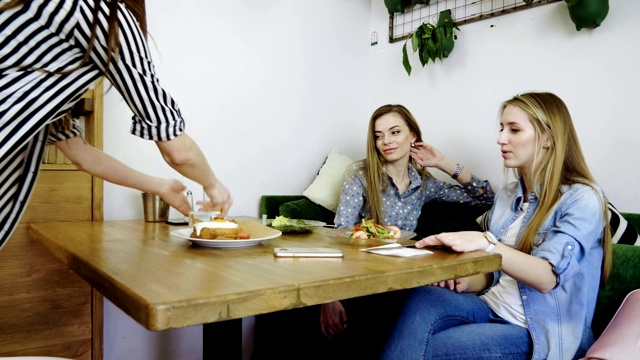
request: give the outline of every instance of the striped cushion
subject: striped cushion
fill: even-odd
[[[612,237],[612,243],[640,246],[640,237],[637,232],[611,203],[608,203],[609,207],[610,215],[610,222]]]
[[[635,229],[627,221],[613,205],[609,201],[608,206],[609,208],[610,224],[612,236],[612,243],[640,246],[640,237]],[[476,219],[477,222],[483,230],[487,230],[489,226],[488,221],[489,210]]]

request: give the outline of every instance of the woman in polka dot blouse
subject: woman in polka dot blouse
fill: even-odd
[[[488,181],[479,179],[461,165],[454,163],[433,147],[423,142],[420,128],[410,111],[402,105],[384,105],[376,110],[370,118],[367,143],[367,155],[365,159],[354,164],[347,174],[335,218],[336,228],[349,228],[358,223],[363,219],[372,219],[379,224],[396,226],[402,230],[414,231],[423,206],[428,201],[455,202],[489,206],[493,203],[494,193]],[[322,330],[325,336],[330,337],[341,333],[346,329],[347,319],[345,308],[340,301],[322,304],[320,317]],[[453,184],[435,179],[427,169],[432,166],[450,175],[460,184]],[[364,303],[371,304],[374,300],[370,297],[351,299],[345,302],[346,308],[361,308]]]
[[[366,158],[351,168],[343,187],[334,222],[338,228],[348,228],[358,223],[363,219],[372,219],[380,224],[396,226],[401,229],[411,231],[415,230],[422,206],[430,201],[467,203],[471,205],[492,205],[494,194],[488,181],[479,179],[461,165],[454,163],[433,147],[423,142],[420,129],[413,115],[403,105],[385,105],[374,111],[369,124]],[[427,169],[434,167],[448,174],[461,185],[457,185],[435,179]]]

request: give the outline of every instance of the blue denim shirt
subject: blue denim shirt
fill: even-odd
[[[381,189],[385,225],[393,225],[403,230],[414,231],[423,206],[428,201],[440,201],[466,203],[474,205],[491,205],[495,195],[488,180],[481,180],[473,175],[470,182],[462,186],[434,179],[428,179],[423,183],[419,174],[410,163],[408,169],[410,184],[407,190],[401,194],[389,177],[389,184],[386,189]],[[334,221],[337,228],[350,228],[366,217],[366,181],[364,171],[359,171],[344,182]]]
[[[518,286],[524,309],[527,325],[533,341],[533,359],[576,359],[582,357],[594,341],[591,326],[599,288],[603,256],[602,235],[605,224],[603,216],[604,195],[596,185],[597,191],[587,185],[576,184],[562,187],[563,194],[557,205],[540,229],[531,254],[549,262],[557,276],[557,286],[547,293],[542,293],[518,281]],[[497,193],[494,205],[490,213],[489,224],[490,231],[499,239],[503,236],[509,226],[517,217],[522,208],[523,199],[523,185],[519,182],[513,182]],[[516,238],[516,247],[526,226],[540,203],[532,191],[529,195],[530,204],[524,218],[523,225]],[[500,272],[495,272],[493,286],[499,281]]]

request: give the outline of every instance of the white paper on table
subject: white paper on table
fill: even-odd
[[[392,243],[394,244],[390,244],[369,248],[359,249],[362,251],[382,255],[402,257],[409,257],[422,255],[433,254],[433,252],[425,249],[408,248],[396,243]]]

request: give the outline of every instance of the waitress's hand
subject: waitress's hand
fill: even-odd
[[[186,186],[181,182],[175,179],[163,179],[163,185],[158,194],[163,200],[178,211],[185,216],[187,216],[191,210],[191,205],[188,200],[184,193]]]
[[[333,302],[322,304],[320,316],[320,323],[323,334],[328,337],[340,334],[345,330],[347,321],[346,311],[339,301],[333,301]]]
[[[463,231],[457,232],[442,233],[430,236],[416,242],[416,247],[421,248],[427,246],[446,246],[457,252],[467,252],[487,249],[489,242],[484,236],[482,232],[472,231]]]
[[[207,201],[197,201],[196,204],[200,206],[199,211],[221,211],[221,217],[226,217],[229,210],[233,203],[233,200],[227,188],[218,180],[213,187],[207,188],[203,188],[209,200]]]
[[[434,147],[428,144],[421,142],[416,142],[412,148],[411,146],[410,153],[411,157],[422,167],[435,167],[440,169],[442,168],[442,164],[446,161],[446,157],[439,151]]]

